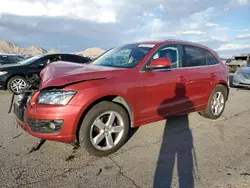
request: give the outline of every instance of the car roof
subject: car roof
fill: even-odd
[[[8,54],[0,53],[0,56],[22,56],[19,54]]]
[[[184,40],[174,39],[166,39],[168,40],[154,41],[144,41],[133,43],[134,44],[151,44],[158,45],[169,44],[174,43],[183,44],[190,45],[206,49],[212,51],[210,50],[214,51],[213,50],[206,46],[198,43]]]
[[[79,55],[68,53],[53,53],[49,54],[44,54],[39,57],[43,57],[50,56],[65,55],[68,55],[79,56]]]

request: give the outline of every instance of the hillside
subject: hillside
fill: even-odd
[[[12,43],[2,40],[0,40],[0,53],[19,54],[25,54],[36,55],[40,55],[48,53],[60,53],[60,51],[55,49],[46,50],[38,46],[32,46],[27,48],[23,48],[16,45]],[[92,48],[87,48],[86,50],[78,52],[72,53],[75,54],[86,56],[93,58],[94,58],[100,55],[104,52],[104,50],[96,47],[90,47]]]
[[[95,58],[99,56],[100,55],[105,52],[104,50],[96,47],[91,47],[93,48],[89,48],[83,51],[77,52],[74,53],[74,54],[86,56],[93,58]]]
[[[34,46],[32,46],[27,48],[23,48],[9,42],[5,41],[0,41],[0,52],[3,53],[21,54],[40,55],[46,53],[46,50],[40,47]]]

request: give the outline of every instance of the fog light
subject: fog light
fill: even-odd
[[[55,124],[51,122],[50,124],[49,122],[49,126],[51,129],[55,129],[56,127],[56,125]]]
[[[43,133],[55,133],[60,131],[62,127],[64,121],[62,120],[46,120],[32,119],[28,119],[28,125],[30,129],[34,132]]]

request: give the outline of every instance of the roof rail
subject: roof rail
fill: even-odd
[[[168,39],[166,40],[165,41],[165,42],[169,41],[173,41],[187,43],[201,46],[207,48],[208,48],[206,45],[198,43],[199,42],[188,41],[188,40],[174,39]]]

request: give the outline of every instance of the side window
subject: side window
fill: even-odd
[[[81,63],[80,59],[78,57],[71,55],[63,55],[62,60],[63,61],[67,61],[72,62]]]
[[[8,58],[10,62],[17,62],[22,60],[20,57],[16,56],[9,56],[9,58]]]
[[[34,67],[38,67],[36,66],[40,67],[44,67],[50,63],[51,62],[50,57],[47,57],[40,59],[33,65],[31,66]]]
[[[206,60],[208,65],[215,65],[219,63],[216,59],[209,51],[205,50],[204,51],[206,58]]]
[[[0,56],[0,63],[4,63],[6,61],[6,57],[2,56]]]
[[[197,48],[199,47],[184,45],[183,48],[184,48],[183,61],[183,66],[185,67],[202,66],[207,65],[206,60],[206,59],[202,50],[203,49]]]
[[[162,58],[168,58],[171,62],[171,68],[176,68],[180,67],[180,59],[179,50],[177,46],[172,45],[168,45],[168,46],[161,47],[156,53],[153,57],[153,59]]]
[[[82,63],[87,63],[91,61],[91,59],[87,57],[82,57],[80,58]]]

